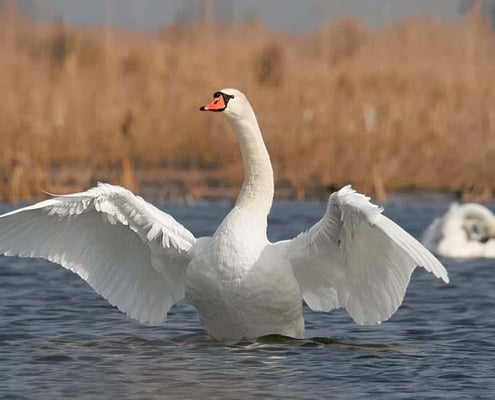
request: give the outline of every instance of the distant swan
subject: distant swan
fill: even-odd
[[[495,216],[489,209],[479,204],[473,203],[458,204],[454,203],[444,215],[435,219],[427,228],[421,237],[424,245],[433,252],[442,256],[454,258],[495,258]]]
[[[149,324],[160,324],[165,320],[168,310],[187,294],[211,336],[221,341],[232,343],[271,334],[278,334],[296,338],[304,338],[303,299],[312,310],[325,311],[343,307],[358,324],[376,324],[389,318],[401,304],[413,270],[419,265],[448,283],[447,272],[439,261],[416,240],[393,222],[381,214],[382,210],[369,202],[369,198],[346,186],[330,196],[325,214],[313,227],[290,240],[272,243],[267,240],[267,216],[272,205],[274,189],[272,166],[253,110],[243,93],[234,89],[224,89],[215,93],[211,102],[200,110],[222,112],[238,138],[245,174],[239,196],[233,208],[211,237],[196,238],[172,217],[121,187],[102,184],[85,192],[55,197],[0,216],[0,254],[47,258],[78,274],[98,293],[133,319]]]

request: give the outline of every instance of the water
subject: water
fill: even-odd
[[[444,259],[452,284],[445,285],[424,271],[416,270],[402,306],[390,320],[379,326],[367,327],[358,326],[341,310],[326,314],[305,310],[307,340],[291,340],[275,337],[263,339],[256,343],[228,346],[215,342],[206,335],[192,307],[185,301],[173,308],[165,325],[158,327],[142,326],[128,319],[96,294],[77,276],[46,261],[0,257],[0,399],[232,399],[328,399],[378,398],[383,399],[492,398],[495,391],[495,260],[456,261]],[[325,202],[276,202],[271,216],[269,236],[273,240],[289,238],[312,225],[323,213]],[[447,210],[447,199],[396,198],[387,202],[385,213],[417,237],[434,216]],[[232,205],[227,202],[212,203],[201,202],[191,205],[176,203],[163,205],[167,210],[199,236],[210,234]]]

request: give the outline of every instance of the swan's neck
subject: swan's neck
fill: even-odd
[[[264,143],[260,129],[253,111],[249,109],[250,113],[243,119],[228,117],[227,119],[238,138],[241,152],[244,170],[244,179],[239,196],[236,202],[236,207],[249,208],[254,208],[267,215],[271,207],[274,193],[273,172],[269,155]]]

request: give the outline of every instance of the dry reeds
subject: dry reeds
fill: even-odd
[[[247,94],[257,113],[274,165],[278,188],[301,198],[318,190],[352,183],[359,189],[384,197],[388,192],[407,187],[431,189],[462,190],[473,186],[486,193],[495,188],[495,108],[495,39],[487,22],[472,14],[459,24],[439,24],[427,19],[413,19],[372,32],[356,21],[345,20],[303,39],[270,31],[258,23],[234,26],[215,26],[169,27],[156,34],[133,33],[106,29],[69,28],[61,25],[33,23],[18,16],[2,14],[0,24],[0,141],[0,197],[12,201],[39,196],[43,191],[60,192],[85,189],[99,179],[134,187],[163,184],[167,196],[234,195],[242,177],[238,146],[222,118],[196,112],[215,90],[224,87],[237,87]]]

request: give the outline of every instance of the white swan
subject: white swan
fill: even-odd
[[[224,89],[215,93],[212,101],[200,110],[223,112],[238,138],[244,166],[245,178],[236,204],[212,236],[197,239],[173,218],[121,187],[102,184],[85,192],[56,197],[0,216],[0,254],[47,258],[80,275],[98,293],[133,319],[150,324],[162,324],[170,307],[187,294],[211,336],[225,342],[236,342],[244,338],[251,339],[270,334],[279,334],[297,338],[304,338],[302,299],[314,310],[326,312],[343,306],[358,324],[375,324],[389,318],[401,304],[411,275],[416,266],[420,265],[447,283],[447,272],[438,260],[417,241],[392,221],[381,214],[381,209],[347,186],[330,196],[326,213],[318,223],[292,240],[270,243],[266,237],[267,219],[273,196],[273,176],[271,164],[254,112],[245,96],[236,89]]]
[[[495,258],[495,216],[489,209],[479,204],[473,203],[458,204],[454,202],[443,216],[436,218],[427,228],[422,236],[422,241],[425,246],[433,252],[442,256],[454,258]]]

